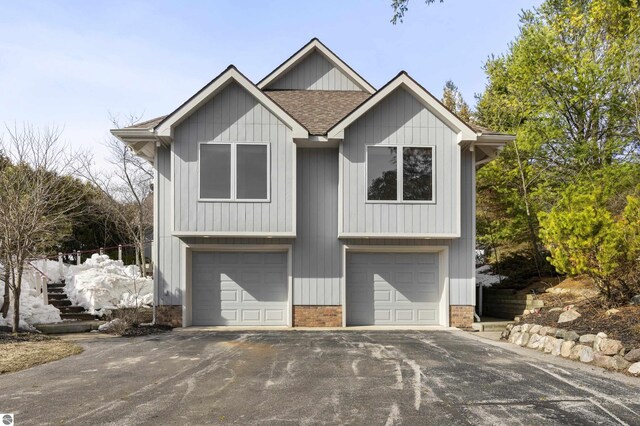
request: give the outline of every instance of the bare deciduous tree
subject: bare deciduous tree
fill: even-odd
[[[73,191],[68,190],[75,181],[69,174],[67,152],[60,140],[61,130],[57,127],[40,129],[26,123],[22,127],[6,127],[6,137],[0,138],[0,142],[6,162],[0,171],[0,252],[5,269],[3,275],[9,281],[7,286],[13,296],[13,332],[18,332],[20,313],[20,297],[22,289],[23,274],[28,260],[38,256],[54,246],[70,232],[73,215],[79,214],[79,201]]]
[[[106,170],[97,168],[92,154],[87,152],[81,155],[76,167],[76,173],[91,182],[105,194],[106,209],[112,217],[117,225],[121,234],[136,246],[136,263],[140,268],[142,276],[146,275],[146,263],[144,255],[144,248],[146,240],[153,226],[153,201],[152,186],[154,174],[151,165],[145,160],[135,155],[130,148],[113,136],[109,136],[104,143],[109,152],[108,162],[113,166]],[[130,116],[124,120],[129,126],[139,121],[140,117]],[[120,128],[121,124],[117,117],[110,117],[114,128]]]

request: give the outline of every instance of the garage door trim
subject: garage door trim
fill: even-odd
[[[288,300],[287,307],[287,326],[292,327],[292,305],[293,301],[292,294],[292,244],[286,244],[188,244],[184,243],[183,246],[181,263],[184,267],[181,273],[181,288],[185,289],[185,293],[183,299],[183,304],[182,321],[183,327],[192,326],[192,251],[218,252],[287,252],[287,296]]]
[[[449,314],[449,247],[445,246],[416,246],[368,245],[354,245],[344,244],[342,250],[342,257],[341,262],[342,266],[341,283],[342,327],[347,327],[346,283],[347,269],[347,252],[355,253],[438,253],[440,301],[439,308],[439,324],[446,327],[450,327]]]

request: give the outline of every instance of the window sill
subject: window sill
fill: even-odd
[[[385,204],[408,205],[433,205],[437,204],[436,201],[425,201],[413,200],[408,201],[388,200],[365,200],[365,204]]]
[[[197,201],[200,203],[269,203],[272,201],[269,199],[246,200],[244,199],[205,199],[199,198]]]

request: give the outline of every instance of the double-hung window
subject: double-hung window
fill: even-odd
[[[269,144],[263,143],[247,143],[243,142],[221,143],[200,143],[199,148],[199,183],[200,199],[204,201],[269,201],[270,182],[269,167],[270,157]]]
[[[422,146],[378,146],[367,146],[367,200],[374,202],[434,202],[434,148]]]

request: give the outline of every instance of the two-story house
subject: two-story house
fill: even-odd
[[[379,89],[375,88],[315,38],[255,85],[232,65],[167,116],[111,132],[155,166],[154,280],[159,322],[187,325],[279,326],[432,325],[468,327],[473,322],[475,299],[475,171],[493,158],[514,136],[492,132],[464,122],[403,71]]]

